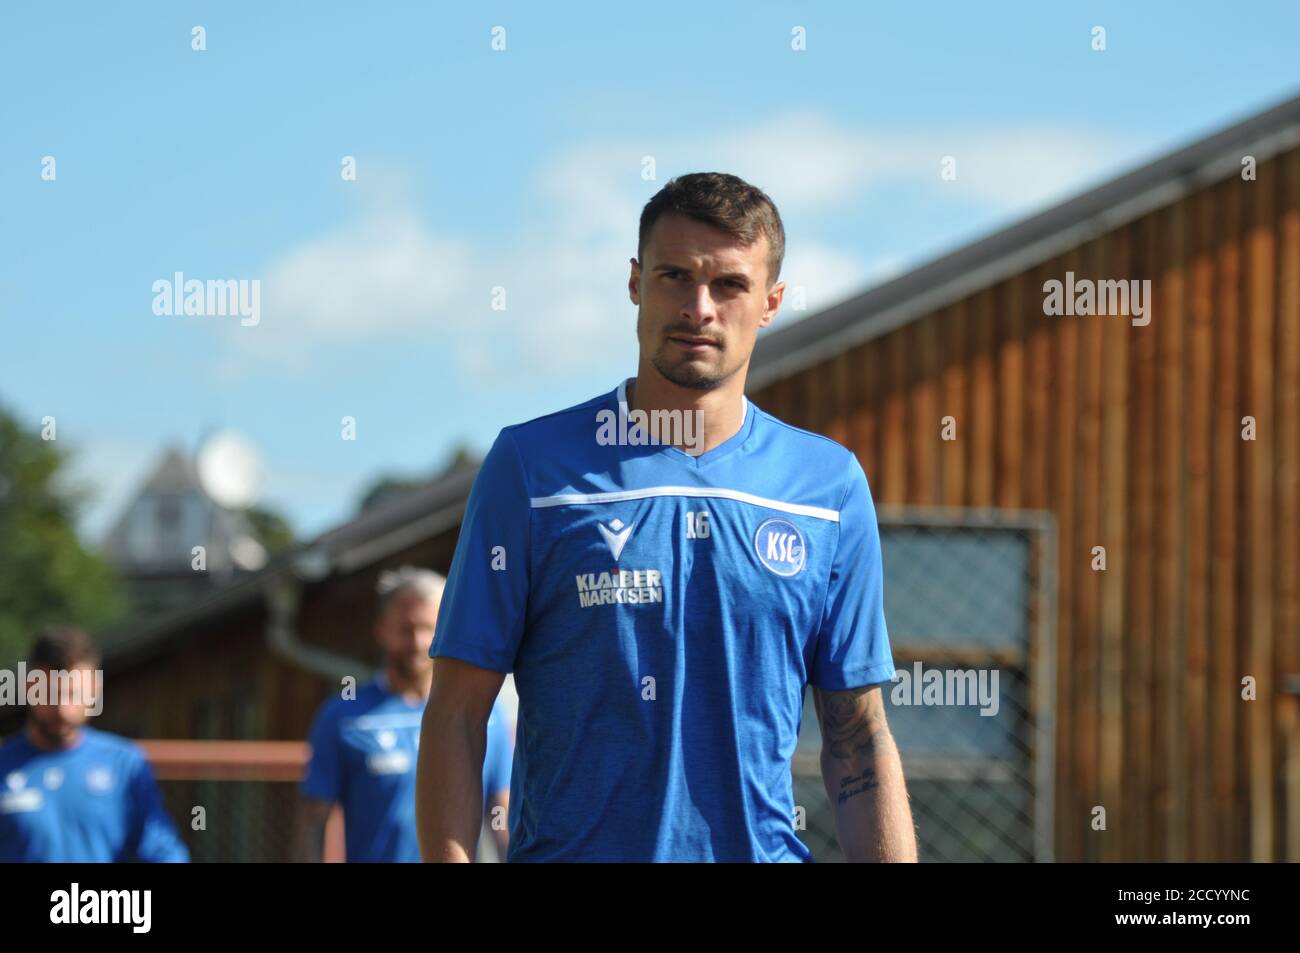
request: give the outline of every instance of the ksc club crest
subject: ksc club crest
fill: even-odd
[[[768,570],[780,576],[789,577],[796,575],[803,569],[806,561],[806,549],[805,540],[799,528],[787,519],[774,518],[761,523],[755,534],[754,543],[756,555]]]

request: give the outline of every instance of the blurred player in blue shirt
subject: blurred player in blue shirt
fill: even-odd
[[[98,707],[94,693],[103,687],[96,676],[99,655],[86,633],[74,628],[48,628],[38,637],[27,658],[28,674],[38,670],[49,694],[30,707],[23,732],[0,746],[0,862],[187,862],[189,853],[165,810],[149,764],[138,748],[126,739],[84,726],[91,707]]]
[[[415,823],[415,783],[420,723],[428,695],[432,669],[429,654],[445,579],[433,571],[404,567],[381,575],[378,589],[379,603],[374,633],[384,653],[384,670],[374,679],[357,689],[355,698],[341,697],[323,704],[310,730],[311,758],[302,788],[304,796],[296,851],[300,860],[321,861],[325,825],[333,804],[342,805],[347,861],[418,862],[420,858]],[[502,860],[508,846],[507,819],[512,746],[505,714],[495,705],[488,723],[489,746],[482,773],[484,796],[482,814]]]
[[[418,812],[425,858],[463,861],[472,857],[477,829],[476,784],[490,707],[506,673],[514,673],[519,709],[510,819],[510,861],[809,861],[812,856],[797,834],[791,775],[806,688],[811,685],[822,732],[821,768],[841,846],[849,860],[915,860],[916,847],[899,754],[887,727],[880,687],[895,674],[885,621],[878,526],[867,480],[854,454],[837,443],[780,421],[747,401],[744,386],[758,331],[770,324],[782,300],[783,227],[771,199],[735,176],[707,173],[674,178],[644,208],[628,285],[640,348],[637,375],[589,401],[503,430],[485,459],[468,500],[433,646],[434,678],[422,736]]]

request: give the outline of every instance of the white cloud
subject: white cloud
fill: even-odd
[[[1091,130],[1040,124],[988,125],[944,131],[861,131],[841,126],[816,113],[792,113],[703,147],[704,164],[733,171],[767,190],[785,215],[834,209],[874,188],[910,184],[949,194],[955,191],[972,202],[986,202],[1004,211],[1024,210],[1065,195],[1121,160],[1135,158],[1140,144]],[[951,155],[957,160],[957,179],[949,182],[939,178],[942,158]]]
[[[904,178],[913,173],[908,154],[916,151],[910,137],[871,136],[831,121],[818,114],[794,113],[765,121],[749,129],[705,144],[696,166],[732,171],[762,188],[774,199],[784,218],[832,207],[849,200],[876,183]]]
[[[371,217],[298,247],[277,262],[263,281],[264,313],[289,330],[307,330],[342,336],[366,336],[390,330],[405,331],[450,319],[450,308],[464,295],[475,263],[470,247],[463,241],[430,233],[421,222],[408,214],[388,214],[382,217]]]
[[[799,112],[710,138],[684,137],[677,142],[588,144],[565,151],[539,169],[531,185],[544,218],[507,242],[486,247],[449,233],[436,231],[409,211],[400,177],[389,176],[353,222],[291,249],[269,267],[263,286],[263,325],[236,336],[248,349],[279,362],[306,362],[305,351],[329,343],[433,333],[453,351],[460,371],[476,380],[525,382],[568,370],[635,360],[635,308],[626,295],[627,259],[634,254],[639,213],[644,201],[677,169],[728,169],[766,189],[788,223],[826,212],[863,199],[873,188],[909,185],[987,205],[1005,217],[1059,197],[1126,153],[1127,144],[1091,132],[1029,125],[934,132],[862,132],[813,113]],[[789,240],[784,277],[808,289],[806,316],[897,272],[901,263],[891,255],[867,261],[847,249],[832,247],[802,232]],[[958,159],[958,179],[947,183],[939,177],[940,160],[948,154]],[[494,313],[487,307],[493,286],[507,290],[507,311]],[[641,156],[655,155],[659,182],[641,180]],[[224,364],[226,373],[243,373],[243,358]],[[783,307],[782,322],[795,316]]]

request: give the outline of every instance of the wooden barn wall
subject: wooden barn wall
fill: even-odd
[[[104,685],[105,699],[103,714],[95,721],[95,727],[133,737],[172,739],[201,738],[206,734],[197,717],[200,707],[211,706],[213,723],[206,727],[218,737],[230,737],[239,726],[234,701],[260,694],[257,678],[263,653],[265,621],[260,605],[241,611],[184,632],[174,645],[161,645],[153,655],[123,668],[106,664]],[[256,701],[252,712],[256,720]]]
[[[321,676],[302,669],[272,651],[267,641],[267,618],[264,605],[259,603],[183,631],[172,646],[161,646],[153,656],[105,673],[105,709],[94,726],[133,737],[175,739],[212,737],[235,740],[299,740],[305,738],[318,705],[340,689]],[[382,563],[345,576],[336,576],[303,589],[297,632],[302,641],[355,659],[366,666],[378,666],[379,652],[373,637],[374,587],[381,571],[407,564],[448,572],[456,538],[455,529],[391,555]],[[197,717],[200,708],[211,708],[211,719],[206,732]]]
[[[1060,860],[1300,860],[1300,567],[1300,150],[1260,164],[1256,181],[1225,180],[894,331],[752,393],[757,404],[792,423],[830,436],[856,451],[878,503],[1050,510],[1058,521],[1056,847]],[[1151,323],[1139,328],[1123,316],[1045,317],[1043,282],[1069,271],[1079,278],[1152,280]],[[942,441],[940,418],[956,417],[958,439]],[[1090,829],[1093,806],[1106,807],[1107,831]],[[1092,570],[1092,546],[1106,547],[1107,570]],[[1257,440],[1242,440],[1242,417],[1257,421]],[[1244,677],[1255,678],[1256,700],[1242,700]]]

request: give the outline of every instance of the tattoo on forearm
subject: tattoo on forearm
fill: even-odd
[[[838,803],[842,803],[855,796],[866,792],[879,786],[874,766],[868,766],[858,775],[852,775],[844,777],[840,780],[838,799]]]
[[[839,758],[848,758],[858,752],[873,749],[876,733],[886,727],[883,702],[878,686],[840,691],[816,691],[815,701],[822,718],[823,744],[832,756]]]

